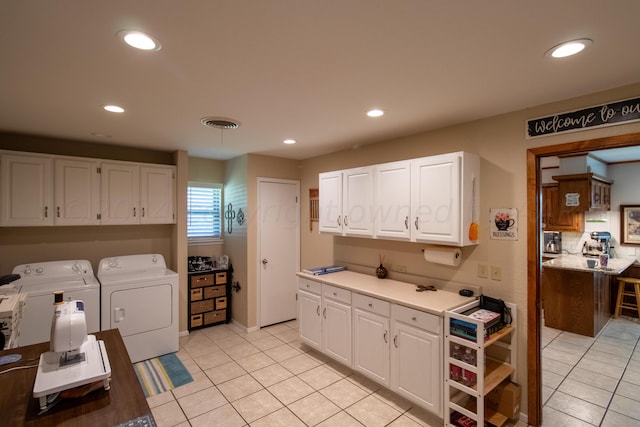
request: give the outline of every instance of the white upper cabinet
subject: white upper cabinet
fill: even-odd
[[[24,153],[14,154],[3,154],[1,156],[0,168],[1,176],[1,205],[0,225],[5,226],[44,226],[53,224],[53,196],[52,161],[51,156],[47,156]]]
[[[175,223],[174,207],[175,203],[175,175],[173,166],[164,166],[160,165],[154,166],[146,165],[140,167],[140,223],[147,224],[154,224]]]
[[[373,167],[362,167],[343,171],[343,234],[357,236],[373,236]]]
[[[139,224],[140,209],[139,202],[140,198],[139,169],[138,165],[125,162],[101,162],[101,223],[106,225],[121,224]]]
[[[77,160],[56,158],[54,162],[55,176],[54,180],[55,184],[55,208],[54,221],[55,225],[95,225],[100,224],[99,214],[100,202],[100,181],[97,161],[81,159]]]
[[[372,214],[373,204],[373,167],[364,167],[319,174],[319,191],[320,195],[319,208],[319,231],[323,232],[343,235],[364,236],[373,236],[373,218]]]
[[[477,230],[479,203],[479,157],[470,153],[457,152],[446,154],[320,174],[320,231],[345,235],[362,236],[455,246],[468,246],[478,244]],[[323,209],[325,222],[323,227]],[[342,198],[339,192],[342,187]]]
[[[411,209],[411,160],[381,164],[374,167],[374,200],[375,236],[379,238],[388,239],[410,240],[411,236],[410,219],[412,214]]]
[[[342,171],[319,173],[319,231],[322,232],[337,234],[342,234]]]
[[[477,232],[471,231],[472,225],[477,231],[479,201],[477,196],[479,185],[479,157],[468,153],[458,152],[428,157],[413,160],[412,165],[412,241],[447,245],[464,246],[474,245],[478,243]]]

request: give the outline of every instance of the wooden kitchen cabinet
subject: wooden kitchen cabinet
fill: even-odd
[[[557,231],[580,232],[584,232],[584,212],[571,212],[560,210],[559,186],[555,183],[552,184],[543,184],[542,189],[542,215],[543,229],[546,231]]]
[[[188,314],[188,329],[191,330],[212,326],[220,323],[229,323],[231,316],[231,269],[189,273]]]
[[[298,308],[299,312],[298,317],[300,339],[306,344],[320,351],[322,350],[322,328],[321,305],[321,284],[303,279],[299,279],[298,300]]]
[[[552,177],[558,181],[559,189],[559,206],[561,211],[568,212],[603,211],[610,210],[611,190],[612,181],[591,173],[583,174],[559,175]]]
[[[140,224],[164,224],[175,223],[175,212],[174,208],[175,190],[175,168],[172,166],[156,165],[142,165],[140,169]]]
[[[376,165],[374,174],[375,204],[376,208],[375,227],[375,236],[379,238],[403,240],[410,241],[412,232],[411,225],[412,212],[411,207],[411,161],[407,160]]]
[[[25,153],[2,153],[0,163],[1,180],[0,185],[1,196],[0,225],[5,226],[40,226],[53,225],[54,218],[53,205],[53,192],[52,161],[51,156],[38,155]]]

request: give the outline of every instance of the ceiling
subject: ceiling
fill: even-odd
[[[193,156],[226,160],[248,152],[300,160],[354,146],[359,146],[640,82],[640,24],[640,3],[636,0],[563,0],[516,1],[354,0],[297,1],[293,0],[244,1],[236,0],[113,0],[98,2],[79,0],[0,0],[0,131],[164,150],[186,150]],[[148,32],[159,40],[163,49],[153,52],[137,51],[125,45],[115,34],[123,28]],[[544,53],[559,42],[585,37],[593,40],[592,46],[577,56],[554,61]],[[237,129],[222,130],[203,126],[199,121],[206,116],[230,118],[240,123]],[[103,112],[101,105],[113,103],[125,107],[125,114]],[[372,120],[364,112],[374,107],[385,109],[386,115]],[[298,140],[295,145],[282,144],[287,137]]]

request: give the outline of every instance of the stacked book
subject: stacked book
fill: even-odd
[[[481,321],[484,325],[484,340],[488,339],[488,335],[500,329],[502,325],[501,322],[501,314],[485,309],[473,309],[472,311],[466,312],[462,314],[474,320]],[[474,341],[477,339],[477,329],[476,324],[455,318],[450,318],[450,326],[451,334]]]
[[[330,266],[319,267],[306,269],[303,270],[304,273],[315,275],[322,275],[337,272],[346,270],[346,267],[338,266],[334,265],[330,265]]]

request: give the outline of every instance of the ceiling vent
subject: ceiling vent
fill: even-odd
[[[235,129],[239,127],[239,123],[230,119],[218,117],[205,117],[200,120],[203,125],[209,127],[220,129]]]

